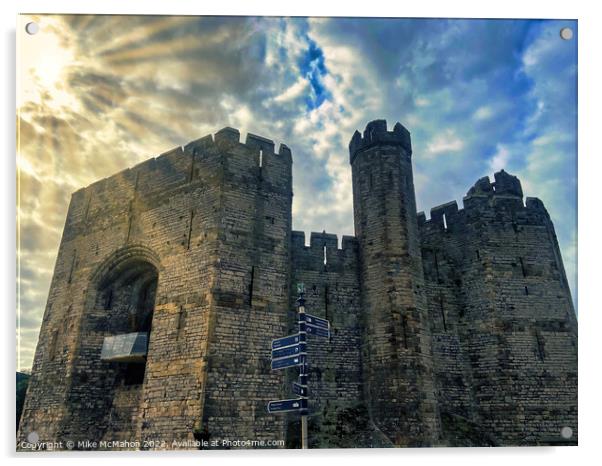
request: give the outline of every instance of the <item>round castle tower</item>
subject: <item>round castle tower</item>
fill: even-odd
[[[352,173],[355,233],[359,243],[360,267],[360,281],[362,285],[362,304],[364,315],[362,353],[365,376],[365,395],[373,423],[397,446],[421,446],[432,445],[436,442],[438,427],[432,368],[431,336],[426,303],[411,161],[412,152],[410,132],[397,122],[392,131],[387,131],[386,120],[374,120],[367,125],[362,135],[356,130],[349,145]]]

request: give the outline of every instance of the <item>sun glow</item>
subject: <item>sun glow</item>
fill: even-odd
[[[59,110],[64,106],[72,107],[78,104],[72,93],[68,92],[65,80],[69,68],[76,65],[74,46],[66,35],[61,30],[53,18],[21,15],[18,20],[18,31],[17,66],[19,77],[17,81],[17,109],[29,103],[48,106],[55,110]],[[37,34],[31,36],[25,32],[25,25],[31,21],[35,21],[41,27]]]

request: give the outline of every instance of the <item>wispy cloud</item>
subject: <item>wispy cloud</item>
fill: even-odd
[[[506,147],[502,145],[498,145],[495,153],[491,159],[489,164],[491,172],[496,172],[502,169],[507,168],[510,156],[510,151]]]
[[[454,131],[450,130],[446,130],[427,145],[427,155],[431,156],[440,154],[444,153],[457,152],[464,148],[464,144],[462,140],[456,135]]]

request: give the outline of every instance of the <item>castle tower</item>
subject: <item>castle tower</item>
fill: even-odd
[[[269,357],[270,339],[285,332],[289,293],[292,181],[292,155],[284,144],[276,152],[273,141],[250,134],[242,144],[236,129],[225,128],[216,133],[170,151],[75,192],[70,203],[34,361],[33,371],[17,438],[23,442],[34,431],[42,442],[74,441],[76,449],[118,449],[120,445],[97,446],[104,442],[140,442],[123,449],[185,449],[195,438],[281,440],[285,437],[285,420],[266,413],[265,401],[279,398],[284,376],[270,370]]]
[[[409,131],[398,122],[390,133],[384,120],[374,120],[367,125],[363,136],[356,130],[349,145],[353,187],[355,233],[359,243],[360,277],[364,317],[363,342],[364,391],[373,423],[397,446],[419,446],[434,445],[437,437],[436,407],[432,371],[431,337],[424,291],[424,280],[416,215],[416,208],[411,159],[412,150]]]
[[[577,443],[577,324],[570,292],[553,224],[541,200],[529,197],[524,201],[521,183],[517,177],[502,170],[495,174],[493,183],[486,177],[479,179],[463,199],[463,209],[454,201],[431,208],[429,221],[422,212],[418,216],[425,275],[425,288],[432,327],[434,368],[441,422],[442,443],[448,445],[553,445]]]

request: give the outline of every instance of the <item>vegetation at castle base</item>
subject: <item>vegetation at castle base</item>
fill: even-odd
[[[16,427],[18,430],[19,423],[23,408],[26,392],[30,376],[29,374],[18,372],[16,372]]]
[[[458,447],[476,447],[497,446],[497,442],[487,434],[485,429],[484,429],[476,423],[462,416],[453,413],[443,412],[441,414],[442,439],[441,446]]]
[[[392,445],[383,443],[373,431],[366,406],[362,404],[358,404],[343,406],[326,403],[321,416],[309,416],[308,423],[308,433],[310,448],[314,449],[323,448],[344,448],[365,447],[369,445],[375,447],[388,447]],[[287,448],[301,448],[300,435],[300,419],[296,416],[287,425]]]

